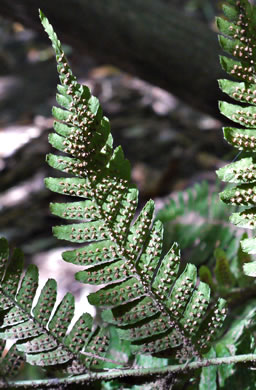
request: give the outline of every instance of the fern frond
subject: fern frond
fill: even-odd
[[[175,219],[180,216],[184,215],[190,212],[197,212],[200,216],[205,217],[210,215],[209,208],[209,191],[208,184],[205,180],[201,183],[197,183],[191,188],[186,189],[188,190],[178,192],[176,199],[170,198],[169,202],[161,209],[158,212],[156,218],[163,222],[168,222]]]
[[[184,191],[180,192],[173,196],[163,208],[159,210],[156,216],[164,225],[164,248],[174,241],[178,242],[182,251],[189,250],[190,261],[197,266],[204,263],[214,263],[214,258],[213,254],[216,247],[217,246],[226,251],[229,260],[235,255],[237,248],[237,237],[227,224],[227,219],[229,212],[227,205],[220,201],[217,193],[210,191],[207,182],[203,181]]]
[[[51,191],[86,199],[75,203],[52,204],[51,208],[54,213],[66,219],[76,220],[78,222],[55,227],[53,231],[57,238],[84,245],[74,250],[63,253],[63,257],[66,261],[85,266],[85,270],[77,273],[76,278],[81,282],[93,284],[105,284],[103,288],[89,295],[89,303],[108,308],[103,314],[104,319],[120,327],[121,338],[131,340],[142,352],[155,353],[171,348],[181,348],[183,357],[198,355],[198,351],[207,348],[220,328],[226,313],[224,300],[218,300],[207,325],[204,321],[209,303],[210,291],[208,285],[201,282],[197,287],[197,277],[195,265],[188,264],[179,277],[180,258],[178,245],[174,244],[163,258],[162,253],[163,231],[162,223],[154,220],[154,202],[150,199],[134,222],[138,200],[138,189],[131,183],[129,163],[125,158],[121,147],[114,148],[108,119],[104,117],[98,100],[91,95],[88,88],[79,84],[69,67],[57,36],[45,16],[41,13],[41,21],[52,42],[56,55],[60,79],[57,100],[62,108],[53,108],[53,114],[56,120],[54,127],[56,134],[50,135],[50,144],[63,153],[59,155],[50,154],[47,158],[48,163],[54,168],[76,177],[50,178],[46,179],[46,185]]]
[[[256,180],[255,176],[256,170],[256,162],[254,154],[256,150],[256,99],[255,46],[256,32],[255,28],[256,22],[256,7],[251,4],[246,0],[237,1],[233,0],[229,0],[228,5],[225,5],[223,9],[227,20],[220,18],[217,19],[219,30],[223,35],[219,36],[220,45],[226,52],[239,59],[239,62],[227,57],[221,57],[221,63],[224,69],[238,81],[219,80],[220,89],[232,98],[244,105],[236,105],[224,102],[220,102],[220,110],[222,114],[245,128],[224,127],[224,136],[227,141],[236,148],[249,154],[249,157],[242,158],[241,160],[230,164],[220,169],[217,173],[220,179],[227,182],[236,184],[232,187],[227,189],[219,195],[225,203],[241,206],[245,206],[241,212],[232,214],[231,222],[238,226],[251,229],[255,229],[256,219]],[[241,243],[244,251],[251,254],[256,252],[256,238],[244,239]],[[250,264],[249,267],[254,269],[255,265]]]
[[[6,240],[2,238],[0,242],[0,266],[1,272],[0,295],[0,307],[1,313],[0,336],[1,346],[4,340],[16,340],[16,342],[0,362],[0,372],[3,377],[8,374],[14,373],[24,360],[33,365],[55,368],[64,372],[75,374],[80,373],[92,368],[103,367],[108,347],[108,339],[103,329],[92,330],[92,317],[86,313],[77,320],[70,331],[68,330],[74,315],[74,298],[70,293],[66,294],[56,309],[54,310],[57,293],[57,288],[55,280],[49,279],[41,290],[39,297],[35,298],[38,287],[38,268],[34,265],[30,265],[22,279],[23,265],[23,255],[21,251],[16,249],[9,260],[9,248]]]

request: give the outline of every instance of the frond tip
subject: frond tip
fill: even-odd
[[[47,158],[48,164],[66,174],[64,178],[47,178],[46,185],[50,190],[84,199],[78,202],[51,205],[52,212],[65,219],[70,219],[74,223],[54,227],[53,232],[57,238],[80,244],[78,248],[63,254],[64,260],[81,265],[85,265],[86,269],[77,273],[75,278],[81,282],[106,286],[89,296],[89,303],[107,308],[102,317],[108,322],[120,327],[120,337],[129,340],[144,352],[155,353],[171,348],[181,349],[184,357],[197,354],[202,350],[206,349],[225,318],[224,301],[220,300],[214,311],[219,314],[218,320],[209,323],[210,331],[204,325],[210,297],[209,287],[203,283],[197,284],[196,267],[189,263],[179,276],[180,258],[178,245],[174,244],[165,256],[162,256],[163,228],[161,221],[154,221],[154,202],[150,199],[135,220],[139,192],[130,179],[130,167],[120,146],[113,150],[113,142],[108,119],[103,116],[101,107],[97,99],[92,96],[88,88],[78,83],[68,64],[60,43],[48,20],[41,14],[42,23],[52,42],[56,55],[60,84],[58,88],[57,101],[61,107],[53,108],[55,134],[50,135],[49,141],[62,155],[50,154]]]

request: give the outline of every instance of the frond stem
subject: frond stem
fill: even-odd
[[[231,356],[218,358],[204,359],[179,365],[172,365],[164,367],[154,368],[136,368],[124,370],[120,369],[113,369],[107,372],[99,373],[89,373],[72,377],[36,380],[14,381],[8,381],[0,380],[0,389],[9,388],[21,388],[25,389],[32,388],[57,388],[61,385],[83,384],[83,383],[101,380],[108,380],[127,377],[140,377],[152,375],[165,375],[169,373],[180,373],[188,370],[192,370],[213,365],[231,364],[236,363],[256,362],[256,354],[245,354],[241,355]]]

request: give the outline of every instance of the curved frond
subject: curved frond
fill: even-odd
[[[156,353],[170,348],[181,349],[183,358],[193,355],[197,356],[199,351],[206,349],[219,329],[225,317],[226,312],[224,299],[218,301],[210,319],[205,322],[210,294],[208,285],[201,283],[197,285],[196,267],[188,263],[184,270],[180,269],[180,256],[178,247],[175,243],[164,257],[162,253],[163,227],[161,221],[154,221],[154,201],[148,201],[141,212],[137,216],[138,191],[130,179],[130,166],[124,155],[121,147],[114,148],[108,119],[104,117],[98,100],[92,96],[88,88],[78,83],[68,64],[57,36],[45,16],[41,12],[41,21],[52,42],[56,55],[60,83],[58,90],[57,101],[62,108],[53,108],[53,114],[56,120],[54,127],[56,134],[50,135],[50,142],[54,148],[60,151],[61,155],[50,154],[46,159],[52,167],[66,173],[63,178],[46,178],[46,185],[50,190],[83,199],[73,203],[53,204],[51,208],[53,212],[63,218],[72,220],[72,224],[54,227],[55,237],[79,244],[78,248],[63,254],[64,260],[86,266],[85,270],[77,273],[76,279],[85,283],[104,285],[105,286],[89,296],[89,303],[107,308],[102,316],[108,321],[120,327],[120,337],[130,341],[143,352]]]

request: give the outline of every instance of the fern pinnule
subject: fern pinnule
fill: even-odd
[[[9,251],[7,242],[3,237],[0,241],[0,265],[1,273],[0,296],[1,323],[0,328],[0,337],[1,345],[4,345],[2,340],[16,340],[16,342],[5,357],[0,362],[0,371],[2,375],[11,373],[10,364],[16,362],[12,371],[15,372],[14,368],[20,365],[24,360],[33,365],[55,368],[72,374],[83,372],[90,368],[103,367],[108,347],[108,338],[103,329],[92,330],[93,321],[91,316],[85,312],[75,323],[70,331],[68,330],[74,315],[74,298],[71,293],[66,294],[56,309],[54,309],[57,295],[57,286],[54,279],[49,279],[43,287],[37,300],[35,298],[38,287],[38,271],[36,265],[29,265],[25,274],[22,279],[23,265],[23,256],[22,251],[15,249],[9,262]]]
[[[104,320],[120,327],[120,336],[133,342],[141,350],[156,353],[174,346],[181,348],[183,357],[198,355],[199,350],[207,348],[211,338],[206,330],[200,331],[209,303],[210,289],[205,283],[197,284],[196,267],[189,263],[178,278],[180,263],[179,248],[175,243],[166,256],[162,257],[163,227],[161,221],[154,221],[154,202],[149,200],[135,220],[138,198],[138,190],[132,183],[129,163],[125,158],[121,147],[114,148],[108,119],[102,116],[102,110],[97,99],[91,95],[88,88],[79,84],[69,67],[60,43],[52,27],[46,17],[40,12],[41,21],[52,42],[56,54],[57,68],[60,78],[57,100],[62,108],[53,107],[53,114],[56,120],[54,127],[56,133],[50,135],[50,142],[62,155],[50,154],[47,158],[48,163],[53,167],[65,173],[65,178],[46,178],[46,186],[52,191],[85,199],[78,202],[70,203],[52,204],[51,209],[53,213],[65,219],[75,220],[75,223],[54,227],[53,232],[57,238],[84,245],[63,254],[64,260],[75,264],[84,265],[86,269],[77,273],[75,278],[82,283],[106,285],[96,292],[89,295],[89,303],[107,308],[103,313]],[[214,336],[225,318],[224,300],[220,300],[216,303],[215,312],[219,314],[218,322],[210,324],[210,334]],[[203,342],[194,342],[199,339]],[[66,177],[70,175],[78,177]]]

